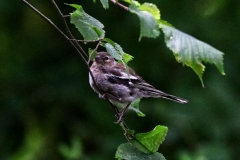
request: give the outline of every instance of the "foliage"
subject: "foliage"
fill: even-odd
[[[202,77],[205,67],[201,62],[208,62],[216,65],[220,72],[224,75],[225,75],[223,67],[223,53],[212,47],[184,33],[183,33],[176,29],[170,26],[168,26],[164,24],[159,24],[162,29],[165,35],[165,41],[169,49],[171,49],[175,55],[176,60],[185,64],[193,69],[199,77],[204,87]]]
[[[118,147],[116,154],[116,158],[121,159],[132,160],[143,159],[148,160],[146,159],[159,160],[165,160],[165,159],[162,154],[158,153],[157,151],[160,145],[163,141],[165,138],[167,131],[167,127],[158,125],[160,126],[157,126],[151,131],[147,133],[140,133],[136,134],[136,139],[130,142],[122,144]]]
[[[81,8],[83,7],[79,5],[70,4],[70,6],[75,7],[77,10],[71,14],[71,23],[75,24],[76,28],[78,28],[79,32],[83,35],[85,41],[86,40],[97,40],[103,38],[105,34],[105,32],[103,29],[103,24],[96,19],[84,12],[85,11]]]
[[[118,148],[116,155],[116,158],[120,160],[122,159],[129,160],[165,160],[164,156],[160,153],[156,152],[151,154],[145,154],[145,153],[140,151],[135,148],[129,143],[124,143],[126,144],[121,144]],[[134,142],[136,141],[131,142],[136,145]]]
[[[140,21],[140,34],[139,41],[143,36],[146,37],[155,38],[159,36],[160,32],[159,29],[161,29],[165,36],[165,41],[169,49],[173,52],[175,57],[177,61],[192,68],[198,76],[204,86],[202,77],[205,67],[201,62],[207,62],[216,65],[219,70],[221,74],[225,75],[223,67],[223,53],[207,44],[196,39],[176,29],[165,21],[160,20],[160,12],[156,5],[149,3],[145,3],[141,5],[139,2],[126,1],[130,3],[129,10],[130,12],[135,14],[139,17]],[[103,24],[94,18],[90,16],[83,11],[82,6],[73,5],[77,10],[71,14],[71,22],[77,27],[84,38],[84,40],[96,40],[104,38],[105,32],[103,29]],[[109,43],[106,46],[107,51],[111,54],[117,59],[122,59],[120,55],[124,53],[121,47],[117,45],[118,48],[114,54],[112,51],[114,43],[109,39],[112,43],[112,47]],[[102,2],[103,6],[106,6],[106,2]],[[120,54],[118,56],[117,50]],[[87,26],[84,25],[87,24]]]
[[[205,66],[201,63],[202,61],[212,63],[216,65],[221,73],[225,75],[223,68],[223,53],[214,48],[209,45],[198,40],[186,34],[179,31],[165,21],[160,20],[160,12],[156,5],[149,3],[145,3],[141,5],[138,1],[126,1],[131,4],[129,6],[129,11],[134,14],[138,16],[140,20],[140,34],[139,41],[143,37],[147,37],[154,38],[158,37],[160,33],[161,28],[165,36],[165,41],[169,49],[173,51],[174,55],[178,62],[185,64],[193,69],[199,77],[203,85],[202,75],[205,68]],[[82,6],[76,5],[70,5],[78,9],[71,14],[71,23],[75,25],[83,36],[84,40],[90,40],[94,41],[97,40],[102,39],[103,44],[107,51],[111,55],[117,60],[123,63],[128,72],[127,62],[132,59],[131,55],[125,53],[120,45],[114,42],[108,38],[105,39],[105,32],[103,29],[103,24],[94,18],[90,16],[83,11]],[[144,146],[149,151],[154,153],[157,151],[160,144],[156,145],[154,150],[150,149],[148,144],[154,144],[159,141],[151,138],[147,138],[150,134],[141,134],[141,136],[136,136],[136,140],[137,139],[142,136],[141,140],[145,139],[145,141],[140,141],[140,144]],[[117,150],[121,150],[121,157],[118,153],[116,157],[121,159],[141,159],[142,154],[132,153],[135,157],[130,156],[126,157],[124,155],[129,155],[128,145],[124,145]],[[135,101],[130,108],[134,110],[140,116],[145,116],[145,114],[140,111],[138,105],[140,101]],[[108,5],[106,1],[101,1],[102,5],[106,9]],[[134,142],[133,144],[139,151],[143,151],[137,147]],[[151,157],[151,158],[156,159],[160,159]],[[162,143],[162,140],[159,142]]]
[[[111,109],[107,107],[106,102],[98,99],[88,84],[86,67],[82,64],[72,48],[44,21],[20,2],[2,1],[0,3],[2,16],[0,26],[1,31],[0,58],[0,105],[0,159],[64,159],[71,158],[70,153],[74,153],[75,157],[79,156],[85,159],[112,159],[119,143],[125,141],[120,130],[112,122],[114,118]],[[154,40],[142,37],[141,42],[135,42],[139,37],[137,18],[126,13],[120,8],[109,2],[109,9],[105,11],[98,2],[82,1],[81,5],[88,14],[102,22],[107,30],[106,35],[120,44],[126,52],[132,54],[136,59],[129,64],[142,76],[156,87],[168,93],[172,93],[187,98],[190,102],[189,106],[183,107],[164,100],[146,99],[141,101],[141,111],[146,114],[146,118],[136,118],[132,112],[127,113],[125,118],[130,127],[141,132],[152,129],[155,125],[160,123],[169,127],[169,131],[165,141],[161,146],[160,151],[167,159],[179,159],[183,160],[190,159],[239,159],[239,129],[238,125],[240,112],[239,107],[239,84],[237,70],[239,66],[238,53],[239,32],[238,28],[239,20],[239,2],[222,0],[204,1],[153,1],[161,10],[161,17],[167,20],[179,29],[212,45],[226,53],[224,62],[227,76],[219,76],[212,66],[208,65],[204,75],[205,89],[201,88],[194,75],[188,69],[180,68],[172,60],[163,39],[166,35],[164,32]],[[56,22],[56,24],[61,24],[56,13],[51,4],[42,0],[41,2],[32,2],[37,8]],[[73,12],[71,8],[62,6],[62,10],[66,13]],[[88,46],[82,46],[86,51],[92,44]],[[79,150],[80,155],[75,154],[75,150]]]

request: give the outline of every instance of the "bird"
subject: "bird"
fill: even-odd
[[[164,92],[154,88],[151,84],[147,83],[143,78],[136,74],[132,68],[128,67],[128,71],[123,64],[118,62],[107,52],[102,51],[97,53],[90,68],[89,77],[89,82],[92,89],[98,94],[100,98],[108,99],[113,105],[118,106],[122,106],[123,108],[119,113],[117,123],[122,122],[124,113],[127,110],[131,103],[137,99],[152,97],[155,98],[163,98],[171,100],[183,104],[188,102],[188,100],[172,95],[168,94]]]

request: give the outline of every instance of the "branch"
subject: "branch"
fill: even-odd
[[[116,0],[109,0],[116,5],[120,6],[122,8],[127,11],[129,11],[129,8],[120,3]]]
[[[66,16],[64,15],[63,15],[61,11],[57,5],[54,0],[52,0],[52,2],[55,7],[60,15],[65,27],[67,32],[71,38],[71,39],[75,39],[70,30],[64,17]],[[83,55],[83,57],[84,55],[87,60],[88,58],[88,56],[81,46],[75,41],[74,40],[74,44],[82,51]],[[69,38],[68,40],[70,40]]]
[[[65,35],[64,32],[61,31],[52,21],[38,10],[33,6],[25,0],[21,0],[35,12],[39,15],[51,25],[66,39],[69,40],[68,36]],[[86,64],[88,65],[87,60],[85,58],[74,43],[71,41],[69,41],[72,45],[77,51],[85,63]]]
[[[94,42],[99,42],[103,40],[104,39],[92,40],[83,40],[73,39],[69,39],[70,41],[83,42],[89,43]]]
[[[92,78],[94,83],[100,94],[103,94],[103,90],[102,92],[99,87],[96,84],[95,78],[94,77],[90,69],[89,63],[88,56],[84,50],[82,49],[81,45],[76,42],[82,40],[76,40],[72,34],[64,18],[65,17],[62,13],[57,5],[54,0],[52,0],[52,2],[58,11],[61,16],[63,22],[67,31],[67,32],[71,38],[71,39],[63,32],[47,17],[38,10],[33,6],[25,0],[21,0],[35,12],[39,15],[51,25],[66,39],[67,39],[70,43],[76,50],[79,54],[86,65],[88,69],[89,73]],[[109,99],[105,97],[105,98],[109,104],[110,104],[116,115],[117,115],[120,113],[117,107],[111,103]],[[123,124],[122,129],[124,130],[125,134],[127,140],[130,141],[130,136],[126,136],[126,129],[129,129],[124,121],[120,122]],[[98,40],[98,43],[94,50],[98,50],[97,49],[101,43],[102,39]],[[119,5],[118,2],[117,4]],[[87,41],[82,41],[85,42]]]
[[[70,30],[64,18],[64,13],[63,15],[61,11],[55,2],[56,1],[52,0],[52,4],[53,3],[55,7],[58,11],[61,17],[66,29],[68,33],[72,39],[75,39]],[[94,84],[99,92],[99,93],[103,95],[104,94],[102,90],[100,90],[100,89],[96,84],[95,78],[94,77],[90,69],[89,62],[90,61],[87,61],[85,62],[88,68],[90,76],[92,77]],[[74,42],[75,46],[74,44],[75,48],[77,46],[85,55],[87,58],[87,55],[80,45],[76,42],[78,41],[76,41],[71,42],[71,39],[68,38],[69,41],[72,45],[73,43]],[[119,111],[117,107],[112,104],[108,98],[105,98],[111,106],[116,114],[119,114]],[[83,60],[84,58],[80,51],[78,50],[77,49],[78,53],[82,56]],[[100,45],[101,41],[100,39],[99,42],[96,48]]]
[[[21,0],[35,12],[39,15],[50,24],[61,34],[67,39],[69,38],[54,24],[49,18],[44,15],[33,6],[25,0]]]

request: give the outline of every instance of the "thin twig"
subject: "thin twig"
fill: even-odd
[[[68,33],[72,39],[75,39],[70,30],[64,18],[63,19],[64,14],[61,11],[57,5],[54,0],[52,0],[52,2],[58,11],[62,19],[66,29]],[[99,87],[96,84],[95,78],[92,73],[90,69],[89,63],[87,60],[87,65],[90,75],[92,78],[93,82],[100,94],[103,94],[103,90],[102,92]],[[105,98],[112,107],[115,113],[118,114],[119,114],[119,111],[116,106],[112,104],[108,98]],[[76,42],[74,44],[78,46],[78,47],[85,55],[86,58],[87,56],[86,54],[80,45],[75,41],[72,42]],[[80,51],[78,51],[82,58],[83,58],[83,56]],[[70,40],[69,38],[68,40]],[[99,44],[100,46],[100,43]],[[97,46],[98,48],[98,45]]]
[[[70,17],[70,15],[63,15],[64,18]]]
[[[88,64],[90,64],[91,59],[92,55],[96,50],[97,52],[97,50],[99,46],[100,44],[101,46],[102,41],[99,41],[95,48],[89,55]]]
[[[55,7],[60,15],[65,27],[67,32],[71,38],[71,39],[75,39],[70,30],[64,17],[64,15],[61,11],[57,5],[54,0],[52,0],[52,2]],[[74,44],[80,49],[83,54],[82,56],[84,56],[87,60],[88,58],[88,56],[81,46],[75,41]]]
[[[89,71],[89,73],[92,78],[94,83],[98,90],[100,94],[104,94],[103,93],[96,84],[95,78],[94,77],[90,69],[89,63],[88,62],[86,58],[87,57],[88,57],[84,50],[82,48],[77,42],[71,33],[66,22],[64,18],[64,16],[56,4],[54,0],[52,0],[52,1],[54,5],[57,9],[62,18],[67,31],[69,34],[71,38],[71,39],[66,35],[48,18],[44,15],[38,10],[33,6],[25,0],[21,0],[35,12],[39,15],[51,25],[66,39],[67,39],[76,50],[79,54],[85,63]],[[117,107],[111,103],[109,99],[107,98],[105,98],[109,104],[110,104],[114,111],[117,115],[120,113]],[[128,128],[125,122],[123,120],[122,122],[123,124],[126,129],[128,129]],[[101,44],[101,40],[99,40],[99,42],[96,48]],[[85,57],[83,55],[84,53]]]
[[[83,42],[89,43],[94,42],[98,42],[103,40],[104,39],[92,40],[83,40],[73,39],[69,39],[70,41]]]
[[[29,3],[25,0],[22,0],[25,4],[29,6],[32,10],[38,14],[45,20],[50,24],[57,30],[58,30],[59,33],[60,31],[60,35],[61,34],[67,39],[69,38],[54,24],[49,18],[44,15]]]
[[[64,36],[65,39],[69,40],[68,36],[65,35],[52,21],[44,15],[38,10],[33,6],[25,0],[21,0],[35,12],[39,15],[51,25],[63,36]],[[88,64],[86,59],[83,57],[81,53],[78,49],[74,44],[73,42],[69,41],[72,45],[77,51],[80,55],[85,63]]]
[[[129,11],[129,8],[120,3],[116,0],[110,0],[111,2],[119,6],[124,9],[124,10]]]

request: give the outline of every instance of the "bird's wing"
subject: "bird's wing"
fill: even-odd
[[[116,83],[126,85],[128,86],[130,83],[135,83],[139,82],[138,83],[142,81],[142,78],[136,74],[135,73],[133,70],[134,69],[129,68],[128,74],[124,66],[123,65],[118,63],[118,64],[111,68],[106,68],[105,70],[105,74],[108,79],[111,83]]]
[[[129,74],[129,75],[125,73],[126,74],[121,74],[123,75],[119,76],[112,74],[106,74],[106,76],[109,82],[117,84],[119,84],[127,86],[131,85],[133,83],[140,83],[141,80],[136,77]]]
[[[109,82],[116,84],[118,84],[133,88],[138,88],[139,90],[143,95],[143,97],[154,97],[159,98],[159,97],[175,101],[181,103],[187,103],[188,101],[182,98],[171,95],[154,88],[153,86],[146,82],[139,76],[133,72],[131,75],[131,71],[128,75],[127,73],[117,69],[111,68],[111,70],[110,68],[106,74],[105,74]]]

